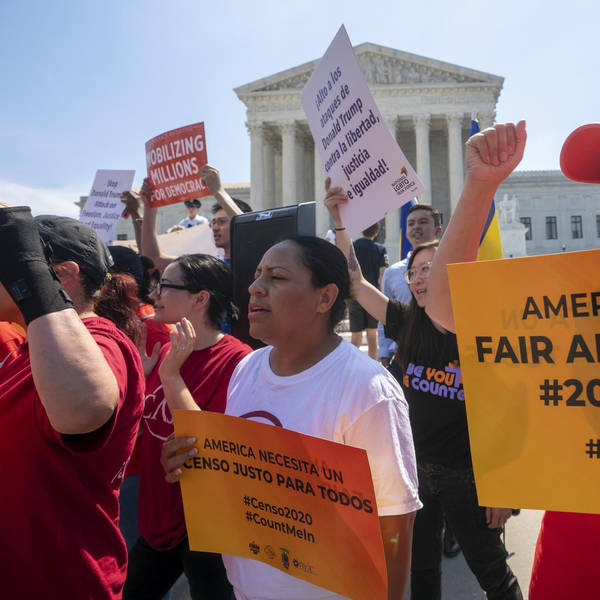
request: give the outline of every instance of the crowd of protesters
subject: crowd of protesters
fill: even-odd
[[[524,122],[487,128],[467,141],[467,172],[462,197],[442,238],[438,211],[427,206],[415,205],[409,216],[410,257],[385,270],[388,257],[373,243],[377,230],[369,228],[354,246],[338,211],[347,200],[343,190],[326,183],[325,202],[331,217],[335,243],[309,236],[289,236],[272,246],[259,261],[249,292],[249,335],[267,345],[255,352],[228,332],[240,309],[233,304],[229,225],[231,218],[252,208],[228,195],[214,166],[202,167],[203,180],[215,198],[211,228],[221,258],[200,254],[168,256],[161,251],[156,232],[156,210],[147,205],[151,188],[147,179],[139,192],[126,192],[123,199],[133,220],[139,253],[117,246],[107,248],[92,229],[76,220],[54,216],[32,217],[28,207],[0,207],[0,453],[5,481],[0,496],[3,518],[0,561],[4,568],[4,596],[14,598],[162,599],[183,572],[193,599],[242,600],[335,599],[343,597],[253,559],[190,551],[179,484],[183,463],[198,452],[188,438],[173,438],[172,409],[208,410],[238,417],[250,414],[268,415],[272,422],[291,430],[366,449],[372,474],[388,578],[389,598],[403,600],[410,586],[412,600],[440,600],[443,528],[453,531],[471,569],[490,600],[518,600],[524,596],[509,566],[501,534],[512,508],[479,506],[474,480],[462,383],[450,399],[409,385],[414,368],[442,369],[460,366],[446,268],[447,263],[473,260],[494,192],[521,161],[526,139]],[[533,600],[595,597],[597,588],[593,549],[600,532],[599,516],[547,512],[538,544],[529,597]],[[581,173],[572,157],[582,150],[577,137],[564,147],[569,177],[600,183],[600,136],[595,129]],[[336,329],[351,298],[355,333],[369,331],[369,356],[341,338]],[[188,202],[185,228],[200,223],[198,202]],[[377,322],[381,323],[379,361],[374,360]]]

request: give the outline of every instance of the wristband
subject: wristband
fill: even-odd
[[[48,264],[43,250],[37,225],[33,219],[29,207],[0,208],[0,280],[17,305],[27,324],[40,316],[72,307],[72,301],[61,286],[57,276]]]

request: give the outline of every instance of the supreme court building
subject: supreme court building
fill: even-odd
[[[498,76],[370,43],[364,43],[354,48],[371,91],[390,130],[424,184],[426,190],[418,199],[420,203],[433,204],[441,213],[446,225],[462,191],[465,169],[464,145],[469,135],[471,115],[476,114],[482,130],[494,123],[496,107],[504,79]],[[232,196],[249,201],[254,211],[315,200],[317,204],[317,235],[323,236],[329,227],[328,214],[323,204],[325,175],[300,102],[300,93],[319,61],[315,60],[236,88],[234,91],[247,108],[246,124],[251,144],[251,183],[224,184]],[[600,246],[600,186],[574,183],[566,179],[559,170],[549,171],[515,171],[500,187],[497,202],[507,197],[517,206],[516,219],[525,226],[526,254],[537,254],[593,248]],[[396,261],[399,235],[399,210],[385,217],[385,242],[391,262]],[[160,208],[158,227],[161,234],[185,216],[182,204]],[[128,220],[122,220],[117,232],[120,239],[133,238],[133,230]],[[203,199],[202,214],[210,217],[211,197]]]
[[[423,182],[426,190],[419,198],[419,202],[433,205],[448,219],[459,198],[464,178],[464,144],[469,134],[471,114],[477,113],[482,129],[493,123],[495,108],[504,78],[369,43],[354,47],[357,57],[378,106],[391,132]],[[234,90],[247,109],[247,124],[251,146],[251,206],[256,210],[314,200],[317,200],[317,235],[323,236],[330,225],[323,204],[325,175],[300,102],[300,93],[317,64],[316,60],[239,87]],[[385,217],[386,240],[398,240],[399,211]]]

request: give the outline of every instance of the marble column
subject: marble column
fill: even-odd
[[[419,202],[425,204],[431,205],[431,181],[430,158],[429,130],[430,122],[430,114],[416,114],[413,118],[415,128],[416,148],[416,167],[417,173],[423,184],[426,189],[419,195]]]
[[[292,205],[297,203],[296,196],[296,126],[294,121],[288,121],[280,124],[280,128],[282,141],[282,206]]]
[[[462,189],[464,181],[463,160],[462,126],[463,116],[460,112],[446,115],[448,130],[448,146],[449,168],[449,181],[450,203],[451,214],[453,213],[458,202]]]
[[[385,227],[386,233],[385,240],[385,244],[388,254],[390,264],[396,263],[399,258],[399,246],[400,224],[400,208],[392,211],[385,216]]]
[[[315,186],[314,173],[314,152],[315,148],[312,137],[313,136],[303,138],[302,150],[303,158],[303,170],[300,179],[304,189],[303,196],[303,202],[309,202],[313,200]]]
[[[326,177],[317,148],[315,144],[314,149],[314,199],[316,203],[316,229],[315,234],[319,237],[324,237],[329,227],[329,214],[325,206],[323,201],[325,194],[325,189],[324,184]]]
[[[397,139],[396,133],[398,122],[398,117],[396,116],[384,115],[383,117],[386,124],[386,125],[390,131],[395,140]]]
[[[265,208],[263,179],[264,169],[263,152],[264,140],[264,128],[263,123],[259,122],[247,123],[247,127],[251,141],[251,188],[250,203],[253,210],[262,210]]]
[[[264,170],[263,175],[263,208],[267,209],[275,206],[275,152],[273,135],[266,135],[265,133],[264,138],[263,166]]]
[[[495,117],[494,112],[489,112],[485,113],[481,113],[478,117],[480,127],[480,131],[490,127],[494,124]]]
[[[301,132],[297,130],[295,138],[295,154],[296,162],[295,160],[296,183],[296,198],[295,202],[299,204],[306,201],[306,187],[305,183],[307,178],[306,171],[305,140]]]

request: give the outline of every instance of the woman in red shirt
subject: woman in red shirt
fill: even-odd
[[[180,489],[166,482],[160,462],[160,455],[164,441],[173,433],[173,419],[168,407],[160,375],[160,367],[173,342],[177,340],[177,334],[172,334],[171,342],[163,346],[157,360],[147,359],[145,369],[147,373],[145,406],[140,443],[139,539],[130,551],[128,572],[124,592],[124,600],[162,598],[183,571],[187,575],[193,599],[230,600],[231,592],[220,555],[189,550]],[[196,254],[181,256],[166,267],[159,283],[152,294],[155,304],[155,320],[164,323],[177,323],[185,319],[192,323],[196,333],[194,349],[181,368],[182,377],[195,402],[204,410],[224,412],[229,379],[238,363],[251,349],[230,335],[221,333],[222,322],[235,316],[238,312],[232,302],[233,287],[230,269],[221,261],[209,255]]]

